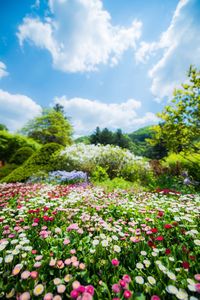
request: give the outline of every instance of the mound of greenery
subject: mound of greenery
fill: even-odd
[[[41,171],[46,171],[46,172],[54,170],[54,159],[53,159],[55,152],[56,152],[62,149],[62,146],[58,144],[54,143],[49,143],[45,145],[34,154],[30,156],[30,158],[24,162],[24,164],[17,168],[7,176],[0,181],[3,182],[23,182],[25,181],[34,174]]]
[[[24,147],[28,147],[34,150],[34,151],[39,149],[41,147],[40,146],[37,142],[30,138],[23,136],[19,134],[13,134],[8,132],[4,130],[0,130],[0,160],[4,161],[5,162],[9,162],[9,161],[14,154],[21,148]]]

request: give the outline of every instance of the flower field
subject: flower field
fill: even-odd
[[[199,299],[200,293],[200,197],[196,195],[181,195],[177,193],[167,192],[143,193],[135,194],[122,191],[106,194],[103,190],[86,185],[72,185],[18,184],[0,184],[0,299],[43,299],[47,300],[72,299],[84,300],[95,299],[148,299],[154,300],[165,299]]]

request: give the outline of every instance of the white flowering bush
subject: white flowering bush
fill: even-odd
[[[121,148],[117,146],[109,145],[104,146],[102,145],[86,145],[81,143],[79,144],[75,144],[63,150],[56,158],[60,168],[70,171],[75,169],[90,173],[95,170],[96,166],[100,166],[106,169],[109,176],[112,177],[119,176],[123,176],[123,171],[128,168],[130,169],[132,165],[133,166],[137,165],[139,169],[145,169],[147,172],[149,169],[149,164],[142,159],[144,158],[136,156],[129,151]]]

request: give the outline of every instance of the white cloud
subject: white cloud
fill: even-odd
[[[17,35],[22,46],[25,40],[36,44],[36,46],[49,51],[52,57],[54,67],[65,72],[79,72],[96,70],[99,64],[108,64],[113,65],[117,64],[124,52],[130,48],[134,49],[136,45],[136,41],[140,38],[142,22],[134,20],[130,27],[113,26],[111,22],[111,16],[103,7],[102,0],[76,0],[72,1],[64,0],[49,0],[49,5],[52,16],[47,18],[43,21],[39,19],[27,17],[23,19],[23,23],[19,26]]]
[[[149,71],[149,75],[152,79],[151,91],[157,98],[170,97],[175,87],[179,87],[181,83],[186,80],[186,75],[190,65],[193,64],[200,68],[200,63],[199,59],[200,55],[200,25],[199,21],[200,17],[199,2],[198,0],[180,0],[175,11],[168,29],[163,33],[158,41],[150,43],[142,42],[139,49],[137,51],[135,57],[137,62],[145,62],[153,55],[157,54],[161,56]]]
[[[24,95],[18,94],[11,94],[8,92],[0,89],[0,117],[1,123],[5,124],[11,131],[15,131],[20,129],[24,126],[27,121],[31,119],[40,114],[42,110],[41,107],[37,104],[30,98]]]
[[[65,96],[60,97],[56,97],[53,102],[63,105],[65,110],[66,114],[70,117],[74,127],[76,135],[82,135],[90,133],[98,126],[102,128],[106,127],[113,130],[120,128],[125,132],[131,132],[141,126],[158,122],[158,118],[152,113],[148,112],[142,117],[138,117],[136,110],[141,107],[141,102],[133,99],[128,99],[127,101],[120,103],[104,103],[96,100],[92,100],[81,98],[73,98],[69,99]]]
[[[8,73],[6,69],[6,65],[1,61],[0,62],[0,79],[8,75]]]

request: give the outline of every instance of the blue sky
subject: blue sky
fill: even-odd
[[[57,102],[63,105],[74,127],[75,135],[82,135],[90,133],[98,126],[112,129],[121,128],[125,132],[130,132],[141,127],[158,122],[156,115],[170,99],[174,88],[180,86],[180,83],[186,80],[186,73],[191,63],[200,66],[200,0],[114,0],[19,0],[0,0],[0,123],[4,123],[12,131],[18,130],[30,119],[40,114],[42,107],[51,107]]]

